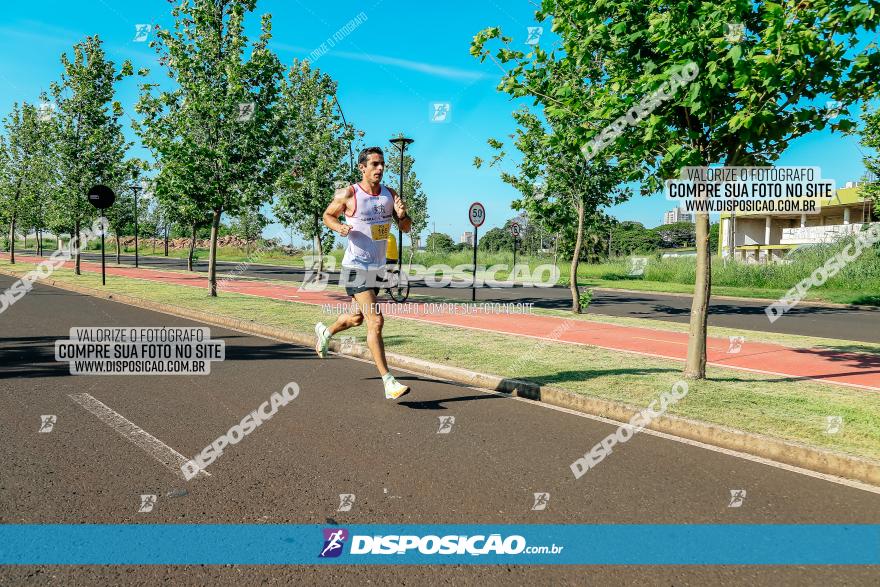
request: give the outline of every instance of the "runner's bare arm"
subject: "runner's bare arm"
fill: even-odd
[[[403,232],[408,233],[410,232],[412,225],[411,218],[408,216],[406,206],[402,199],[393,189],[389,188],[390,191],[394,199],[394,208],[393,217]]]
[[[326,209],[323,215],[323,222],[327,227],[343,236],[347,236],[351,230],[351,226],[341,222],[337,219],[346,211],[349,200],[354,196],[354,190],[352,186],[349,186],[343,190],[337,190],[333,199]]]

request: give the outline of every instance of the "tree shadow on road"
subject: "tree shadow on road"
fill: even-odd
[[[0,379],[53,377],[70,375],[68,361],[55,361],[55,341],[68,339],[64,334],[60,336],[6,337],[0,338]],[[316,358],[313,349],[285,343],[277,343],[254,345],[229,345],[230,340],[252,338],[246,335],[231,335],[216,338],[227,342],[224,361],[292,360]]]
[[[857,369],[858,374],[864,374],[877,371],[880,367],[880,355],[875,352],[871,353],[859,352],[848,352],[844,351],[846,346],[839,347],[835,346],[830,348],[824,347],[818,349],[814,348],[810,349],[792,349],[797,353],[803,354],[812,357],[820,358],[825,361],[829,361],[839,363],[845,363],[854,370],[849,374],[855,374]],[[849,345],[857,350],[858,345]],[[873,369],[876,371],[863,371],[866,369]]]
[[[672,373],[680,373],[682,369],[676,368],[661,368],[657,367],[645,368],[634,367],[632,368],[598,369],[562,371],[555,373],[549,373],[544,375],[510,378],[511,381],[514,380],[529,382],[539,385],[549,385],[567,382],[582,381],[604,377],[613,377],[623,375],[642,375]]]
[[[54,346],[55,342],[60,337],[50,336],[16,337],[0,338],[0,379],[17,378],[36,378],[62,376],[69,375],[69,367],[67,362],[55,362]]]

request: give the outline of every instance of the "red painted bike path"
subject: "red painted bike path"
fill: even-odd
[[[457,312],[437,313],[439,304],[408,302],[397,312],[386,311],[386,316],[553,341],[591,346],[683,361],[687,354],[687,334],[683,333],[531,314],[465,313],[463,303],[456,304]],[[737,353],[730,340],[710,337],[707,342],[707,359],[711,365],[801,379],[815,379],[828,383],[880,391],[880,355],[840,352],[824,349],[795,349],[774,344],[744,341]],[[259,281],[231,279],[223,280],[222,275],[217,284],[221,292],[225,291],[314,305],[350,303],[350,298],[341,292],[300,290],[298,285],[289,286]],[[202,275],[131,267],[107,267],[107,274],[208,289],[208,279]],[[100,264],[81,261],[82,270],[100,273]],[[24,262],[40,262],[39,257],[19,257]]]

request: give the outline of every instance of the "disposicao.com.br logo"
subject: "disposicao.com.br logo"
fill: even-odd
[[[564,547],[555,545],[545,546],[528,546],[524,537],[520,535],[511,535],[503,537],[499,534],[481,535],[352,535],[349,555],[404,555],[409,554],[436,555],[473,555],[560,554]],[[319,558],[337,557],[343,552],[345,543],[349,536],[348,530],[340,528],[323,529],[324,543]]]

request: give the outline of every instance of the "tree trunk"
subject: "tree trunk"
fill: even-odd
[[[116,263],[117,265],[121,264],[121,240],[118,231],[115,236],[116,246]]]
[[[705,379],[706,373],[706,342],[708,315],[711,285],[711,252],[708,245],[709,237],[709,214],[697,214],[696,219],[696,278],[690,320],[687,363],[684,372],[684,377],[688,379]]]
[[[15,264],[15,229],[16,217],[14,211],[11,217],[9,239],[10,261],[11,264]]]
[[[579,295],[579,290],[577,282],[577,272],[583,239],[585,208],[583,201],[577,201],[578,222],[576,240],[570,268],[570,287],[572,298],[572,312],[581,314],[581,307]]]
[[[222,213],[222,208],[213,211],[210,241],[209,266],[209,273],[210,293],[211,297],[217,297],[216,265],[217,244],[220,221]]]
[[[559,233],[557,232],[555,236],[554,243],[554,247],[553,262],[554,266],[556,266],[558,262],[558,255],[559,237]]]
[[[190,243],[187,263],[187,267],[188,271],[194,271],[193,267],[194,251],[196,243],[197,229],[195,223],[192,226],[192,234]]]
[[[167,223],[165,227],[164,252],[164,256],[167,257],[169,256],[169,236]]]
[[[314,217],[315,235],[315,242],[317,250],[317,254],[319,258],[318,271],[319,276],[323,271],[323,251],[321,237],[321,230],[318,216],[316,214]]]
[[[72,242],[75,242],[74,255],[75,253],[75,275],[81,275],[81,257],[80,252],[81,246],[80,225],[80,221],[77,217],[74,227],[74,235],[72,235]]]
[[[37,229],[37,242],[38,256],[42,257],[43,253],[43,246],[42,231],[41,229]]]

